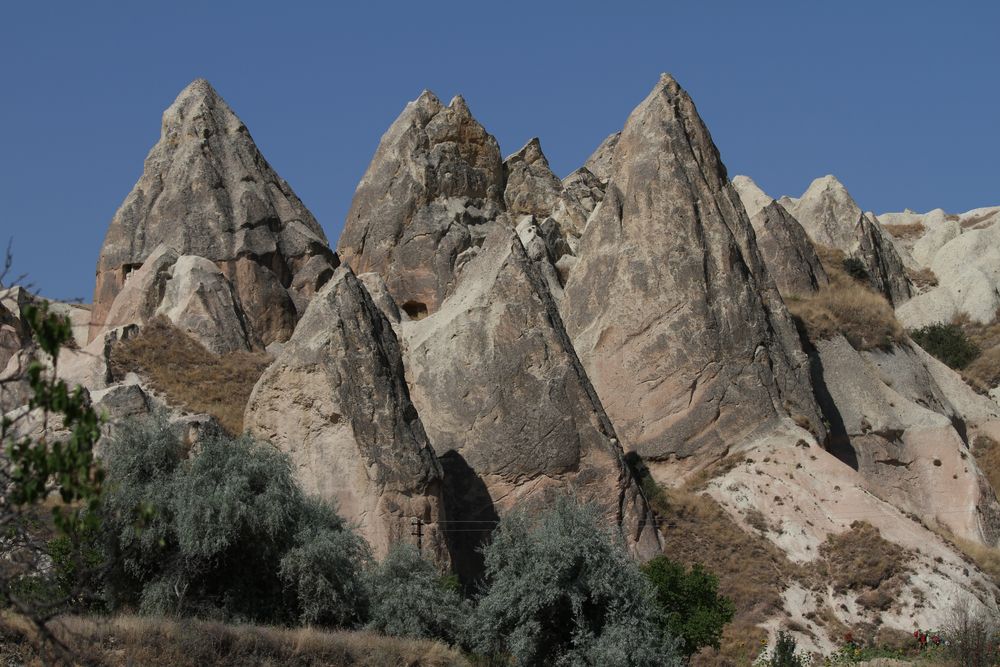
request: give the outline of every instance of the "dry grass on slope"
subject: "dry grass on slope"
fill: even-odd
[[[816,293],[788,298],[786,302],[789,310],[810,341],[829,339],[841,334],[858,350],[886,348],[905,340],[905,332],[897,320],[890,304],[879,294],[866,285],[850,277],[843,268],[844,254],[838,250],[817,246],[817,251],[830,282]]]
[[[991,323],[983,324],[971,320],[967,315],[963,313],[953,319],[952,323],[960,328],[970,342],[982,351],[980,355],[960,371],[966,381],[977,390],[984,393],[1000,384],[1000,312]]]
[[[861,593],[856,601],[863,607],[883,611],[889,609],[897,598],[908,578],[906,564],[913,557],[910,553],[898,545],[885,540],[874,526],[864,521],[854,521],[848,531],[838,534],[830,534],[820,548],[820,574],[833,586],[835,593],[842,594],[849,591]]]
[[[781,611],[783,586],[793,578],[797,568],[765,537],[748,533],[739,526],[713,498],[690,490],[662,489],[647,481],[644,487],[651,502],[664,524],[664,554],[688,567],[698,562],[719,578],[719,591],[733,601],[736,611],[733,621],[725,627],[718,651],[705,648],[693,658],[691,664],[696,666],[723,665],[749,665],[759,652],[761,640],[767,638],[767,632],[757,626]]]
[[[269,356],[264,353],[236,352],[220,355],[212,354],[196,341],[163,319],[155,319],[142,328],[136,336],[115,345],[111,352],[111,370],[113,375],[120,378],[128,372],[135,372],[147,379],[153,389],[163,394],[170,404],[184,407],[196,413],[206,413],[215,417],[226,430],[235,435],[242,433],[244,411],[253,387],[270,362]]]
[[[120,616],[110,619],[75,617],[62,618],[50,623],[51,631],[73,652],[74,664],[119,667],[138,665],[170,665],[174,667],[201,667],[208,664],[226,667],[269,666],[317,667],[321,666],[390,667],[405,665],[415,667],[440,667],[469,665],[460,653],[440,643],[388,637],[363,632],[325,631],[313,628],[290,629],[255,625],[230,625],[216,622],[148,617]],[[30,632],[5,618],[0,624],[0,657],[4,664],[23,664],[28,666],[52,664],[51,656],[41,656],[32,649],[28,638]]]
[[[926,229],[925,225],[920,222],[913,222],[915,223],[883,225],[883,227],[889,234],[895,238],[903,240],[915,240],[919,238],[925,233]]]

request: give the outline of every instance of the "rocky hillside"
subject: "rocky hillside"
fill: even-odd
[[[334,253],[317,221],[261,155],[246,127],[206,81],[192,82],[163,115],[161,138],[146,157],[144,173],[111,221],[99,256],[93,306],[65,308],[78,332],[78,346],[59,359],[60,373],[83,386],[112,420],[165,408],[190,442],[208,420],[246,431],[287,453],[305,490],[333,501],[381,555],[397,540],[416,542],[439,563],[473,582],[482,567],[478,550],[499,518],[516,506],[541,507],[564,493],[595,503],[638,560],[662,553],[720,568],[724,591],[741,601],[737,628],[757,634],[792,627],[804,646],[827,651],[847,627],[874,634],[937,626],[955,605],[996,605],[1000,572],[987,570],[1000,539],[1000,515],[987,443],[1000,438],[1000,405],[910,340],[907,330],[956,318],[989,327],[1000,308],[1000,274],[991,235],[1000,234],[1000,207],[959,214],[867,214],[832,175],[818,179],[799,197],[770,198],[746,176],[731,178],[693,101],[674,79],[666,75],[581,168],[562,179],[552,172],[537,138],[506,158],[460,96],[446,105],[428,91],[409,103],[385,133],[357,190]],[[0,360],[5,378],[18,379],[29,344],[22,313],[34,296],[8,289],[0,302]],[[765,554],[772,577],[744,596],[738,571],[755,571],[754,554]],[[5,385],[3,411],[26,410],[16,381]],[[710,508],[691,516],[684,503]]]

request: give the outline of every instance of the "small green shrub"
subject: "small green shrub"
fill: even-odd
[[[860,259],[853,257],[848,257],[842,260],[842,266],[845,272],[852,278],[867,285],[870,281],[870,277],[865,263]]]
[[[683,652],[688,658],[706,645],[718,649],[724,626],[733,619],[735,608],[731,600],[718,594],[718,579],[697,563],[688,571],[681,565],[664,556],[658,556],[642,566],[643,571],[656,588],[657,600],[666,620],[666,627],[671,634],[684,638]]]
[[[937,323],[918,329],[909,332],[910,337],[927,352],[953,369],[963,369],[979,356],[980,350],[973,342],[969,340],[962,328],[955,324]]]
[[[455,579],[441,575],[432,563],[424,559],[413,545],[397,542],[390,549],[384,560],[371,569],[367,576],[371,606],[368,628],[387,635],[422,639],[440,639],[452,644],[459,638],[463,624],[468,614],[464,601],[458,592]]]
[[[765,661],[758,660],[759,664],[766,665],[766,667],[804,667],[805,662],[802,657],[797,652],[797,645],[796,641],[792,635],[784,631],[779,631],[773,651],[768,655],[765,654]]]

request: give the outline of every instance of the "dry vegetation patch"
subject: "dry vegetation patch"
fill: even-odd
[[[906,268],[906,275],[914,286],[921,291],[937,286],[939,283],[937,276],[930,268],[926,267],[919,269]]]
[[[168,665],[179,667],[214,665],[225,667],[242,667],[252,665],[309,667],[320,666],[395,667],[399,665],[418,667],[440,667],[469,664],[458,652],[438,642],[387,637],[364,632],[326,631],[313,628],[292,629],[253,625],[234,625],[189,619],[181,620],[153,617],[120,616],[108,619],[75,617],[60,618],[49,624],[53,634],[71,650],[77,664],[113,667],[139,665]],[[19,664],[32,665],[50,664],[51,657],[39,655],[31,646],[27,631],[7,621],[2,629],[5,649],[0,649],[0,657],[17,659]]]
[[[968,315],[963,313],[957,316],[952,320],[952,324],[960,328],[968,340],[982,352],[961,371],[964,378],[973,388],[984,393],[1000,384],[1000,312],[998,312],[993,321],[984,324],[973,321]]]
[[[214,416],[226,430],[235,435],[242,433],[244,411],[253,387],[272,359],[264,352],[236,352],[220,355],[213,354],[189,336],[165,320],[158,318],[145,325],[136,336],[115,345],[111,351],[111,373],[120,380],[127,372],[135,372],[146,378],[153,389],[163,394],[169,403]]]
[[[858,350],[883,349],[904,341],[905,334],[890,305],[885,298],[863,283],[849,276],[843,268],[845,256],[840,250],[818,246],[817,251],[829,279],[829,283],[813,294],[787,298],[788,309],[799,325],[800,329],[810,341],[829,339],[841,334]]]
[[[663,525],[664,553],[672,559],[687,566],[699,563],[719,578],[719,592],[733,601],[736,611],[733,621],[724,628],[718,652],[707,647],[692,658],[691,665],[746,665],[753,661],[760,649],[760,642],[768,633],[757,625],[781,612],[783,606],[781,592],[793,578],[798,569],[766,537],[751,534],[741,528],[715,500],[706,494],[684,489],[661,489],[647,478],[643,486]]]
[[[836,593],[859,592],[857,600],[861,606],[875,610],[887,610],[897,598],[908,577],[909,569],[907,565],[912,556],[906,549],[884,539],[875,527],[865,521],[854,521],[847,532],[829,535],[819,550],[822,559],[818,565],[827,582],[832,585]]]
[[[915,240],[919,238],[925,233],[926,229],[925,225],[920,222],[913,222],[915,223],[901,224],[883,225],[883,227],[889,234],[895,238],[903,240]]]

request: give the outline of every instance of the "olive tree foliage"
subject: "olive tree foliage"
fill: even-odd
[[[306,498],[294,480],[288,459],[274,448],[246,437],[234,438],[218,430],[203,435],[190,455],[162,415],[142,421],[127,421],[118,428],[106,452],[107,482],[104,504],[104,546],[112,567],[104,583],[111,608],[134,607],[145,613],[193,615],[238,620],[315,623],[336,626],[356,626],[365,619],[367,602],[360,573],[369,559],[368,547],[328,505]]]
[[[369,629],[388,635],[428,639],[438,639],[450,643],[458,641],[469,609],[455,586],[449,586],[446,580],[431,562],[423,558],[413,544],[397,543],[392,546],[384,559],[369,570],[366,577],[371,601]]]
[[[509,656],[519,665],[587,665],[626,666],[681,665],[677,641],[666,633],[652,585],[628,555],[620,538],[602,527],[597,509],[563,497],[550,509],[534,518],[524,511],[514,511],[502,519],[484,553],[487,584],[477,606],[468,635],[472,649],[484,655]]]
[[[31,297],[14,312],[0,308],[5,344],[17,343],[14,355],[0,379],[0,440],[4,449],[0,462],[0,605],[32,624],[48,650],[66,650],[46,626],[47,621],[90,595],[87,586],[100,561],[89,557],[88,540],[99,522],[98,506],[103,486],[103,473],[95,458],[94,447],[101,434],[99,417],[91,407],[87,393],[80,387],[72,388],[57,375],[60,351],[72,342],[72,327],[67,317],[50,312],[47,301]],[[5,270],[0,271],[0,288],[10,263],[9,254]]]

